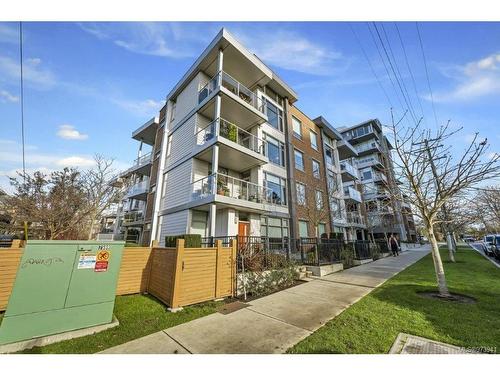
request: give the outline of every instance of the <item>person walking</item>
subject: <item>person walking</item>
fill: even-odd
[[[395,235],[393,234],[391,234],[388,241],[388,245],[391,250],[394,257],[399,256],[399,244]]]

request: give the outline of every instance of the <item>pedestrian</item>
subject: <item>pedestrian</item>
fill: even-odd
[[[388,241],[388,245],[391,250],[394,257],[398,256],[399,254],[399,244],[395,235],[393,234],[391,234]]]

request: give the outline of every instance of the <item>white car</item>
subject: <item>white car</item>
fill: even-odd
[[[485,254],[489,256],[493,256],[494,255],[495,241],[496,243],[495,238],[496,236],[493,234],[489,234],[485,236],[484,237],[483,242],[484,246],[484,250]]]

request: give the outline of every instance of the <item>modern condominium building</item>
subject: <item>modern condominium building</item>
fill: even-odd
[[[398,188],[398,182],[394,176],[394,169],[391,155],[392,145],[384,135],[382,131],[382,126],[377,118],[351,127],[339,129],[345,141],[350,143],[356,151],[357,155],[344,159],[341,164],[356,166],[359,171],[361,184],[360,189],[366,212],[366,228],[368,233],[372,234],[376,238],[384,238],[387,233],[397,233],[403,241],[416,238],[416,232],[412,233],[408,232],[410,228],[408,222],[413,220],[408,206],[404,215],[402,209],[403,199]],[[355,186],[355,181],[344,183],[347,188]]]
[[[157,165],[157,177],[149,179],[149,194],[155,196],[154,204],[146,204],[145,209],[151,211],[151,226],[145,226],[143,231],[152,233],[151,239],[156,239],[162,244],[166,235],[194,233],[210,237],[242,235],[288,236],[289,222],[285,137],[287,126],[284,110],[287,105],[296,101],[297,95],[271,70],[237,41],[228,31],[223,28],[215,38],[170,92],[157,124],[153,121],[139,129],[142,133],[157,134],[150,166]]]

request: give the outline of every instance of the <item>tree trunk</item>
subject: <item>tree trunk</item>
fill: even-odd
[[[454,252],[453,240],[450,232],[447,232],[446,235],[446,240],[449,254],[449,258],[451,262],[455,263]]]
[[[438,245],[432,226],[428,229],[429,235],[429,239],[431,243],[432,249],[432,254],[433,260],[437,281],[438,290],[440,295],[444,297],[449,297],[450,295],[447,287],[444,269],[441,258]]]
[[[93,231],[95,223],[95,216],[92,216],[91,222],[90,224],[90,228],[88,234],[88,240],[92,240],[93,235]]]

